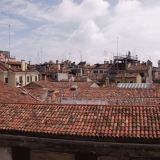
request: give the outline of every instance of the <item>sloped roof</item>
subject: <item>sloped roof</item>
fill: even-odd
[[[132,105],[128,106],[120,105],[122,106],[116,105],[117,106],[111,105],[107,106],[99,105],[73,105],[37,104],[4,104],[0,103],[0,131],[6,131],[11,132],[15,131],[27,133],[32,133],[45,134],[65,136],[66,135],[72,136],[104,138],[106,137],[119,138],[131,138],[160,139],[160,106],[150,106]]]
[[[110,69],[111,68],[113,64],[106,64],[108,63],[104,64],[97,64],[99,63],[95,64],[92,66],[87,67],[87,68],[92,69]]]
[[[148,70],[149,68],[149,66],[145,64],[139,64],[135,65],[131,65],[128,69],[129,70]]]
[[[0,96],[0,103],[9,103],[7,102],[14,103],[19,103],[17,102],[22,103],[20,102],[27,103],[36,103],[36,100],[27,94],[24,94],[24,91],[22,94],[22,92],[19,88],[6,85],[6,84],[0,81],[0,89],[1,87]]]
[[[48,89],[61,88],[70,88],[70,86],[75,85],[76,85],[80,88],[88,88],[94,83],[93,81],[87,82],[50,82],[47,80],[43,80],[45,81],[36,81],[32,82],[24,87],[26,88],[30,88],[35,85],[35,87],[48,88]]]
[[[4,71],[8,71],[8,70],[5,66],[1,65],[0,64],[0,69],[2,69]]]
[[[8,61],[7,64],[12,65],[21,65],[21,62],[17,61],[13,62],[14,61]]]
[[[125,73],[125,77],[132,78],[134,78],[138,76],[139,74],[138,73],[134,73],[130,74],[131,73]],[[114,77],[118,78],[121,78],[123,74],[118,74]]]

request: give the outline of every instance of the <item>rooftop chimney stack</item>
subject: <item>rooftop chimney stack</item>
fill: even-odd
[[[26,67],[25,60],[21,60],[21,70],[24,71],[25,71]]]
[[[60,70],[60,65],[58,60],[56,60],[57,72],[61,71]]]

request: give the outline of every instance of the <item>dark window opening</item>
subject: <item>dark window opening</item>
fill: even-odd
[[[103,70],[100,70],[100,73],[103,73]]]
[[[133,83],[133,81],[130,81],[130,83]]]
[[[120,81],[117,81],[117,83],[120,83]]]
[[[35,76],[35,81],[37,81],[37,76]]]
[[[75,160],[97,160],[97,156],[90,153],[77,153],[75,156]]]
[[[15,160],[30,160],[30,152],[29,148],[17,147],[12,147],[12,159]]]
[[[98,73],[98,71],[94,71],[94,73]]]
[[[29,82],[29,76],[27,76],[27,82]]]
[[[5,78],[5,83],[8,83],[8,78]]]
[[[22,76],[19,77],[19,81],[21,84],[22,80]]]

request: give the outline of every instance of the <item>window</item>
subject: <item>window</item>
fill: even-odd
[[[55,75],[55,78],[57,78],[57,75]]]
[[[8,83],[8,78],[5,78],[5,83]]]
[[[31,78],[30,76],[31,80],[30,81],[32,82],[32,75]]]
[[[98,71],[93,71],[93,73],[98,73]]]
[[[37,81],[37,76],[35,76],[35,81]]]
[[[103,73],[103,70],[100,70],[100,73]]]
[[[75,156],[75,160],[97,160],[97,156],[91,153],[77,153]]]
[[[117,81],[117,83],[120,83],[120,81]]]
[[[17,147],[12,147],[12,159],[15,160],[30,160],[30,152],[29,148]]]
[[[19,77],[19,82],[22,82],[22,76]]]
[[[27,76],[27,82],[29,82],[29,76]]]
[[[130,81],[130,83],[133,83],[133,81]]]

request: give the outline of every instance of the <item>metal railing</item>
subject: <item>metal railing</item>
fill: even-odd
[[[138,58],[134,56],[126,55],[123,55],[119,56],[114,56],[114,59],[125,59],[125,58],[129,59],[138,60]]]

